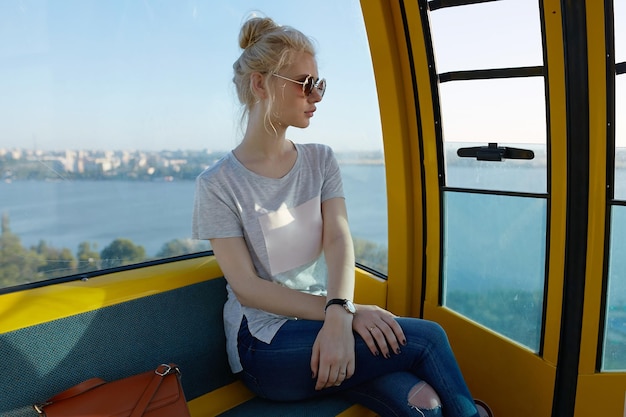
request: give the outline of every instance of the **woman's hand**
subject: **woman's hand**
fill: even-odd
[[[356,305],[357,313],[354,317],[352,324],[352,329],[361,336],[369,348],[373,355],[377,355],[381,354],[386,358],[390,357],[391,352],[400,353],[400,345],[406,345],[406,338],[402,329],[395,319],[396,316],[388,311],[374,305]]]
[[[318,334],[313,346],[311,361],[312,378],[317,378],[315,389],[318,390],[339,385],[354,374],[355,364],[355,344],[352,329],[353,316],[342,309],[329,307],[322,327]]]

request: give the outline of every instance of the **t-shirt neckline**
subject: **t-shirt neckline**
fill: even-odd
[[[276,182],[285,181],[291,177],[293,173],[297,171],[299,167],[301,159],[301,148],[296,142],[290,141],[293,145],[297,153],[296,160],[290,170],[283,176],[279,178],[267,177],[259,174],[247,168],[235,155],[233,149],[229,153],[229,158],[235,165],[237,167],[246,174],[262,180]]]

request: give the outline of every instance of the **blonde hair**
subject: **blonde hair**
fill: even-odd
[[[263,17],[255,17],[246,21],[242,26],[239,36],[239,45],[243,50],[240,56],[233,65],[234,75],[233,79],[239,100],[244,107],[242,117],[242,121],[246,118],[251,108],[258,100],[252,91],[251,84],[251,74],[257,72],[268,75],[279,72],[283,68],[291,64],[295,52],[305,52],[315,56],[315,51],[312,41],[301,32],[289,26],[282,26],[275,23],[271,18]],[[275,97],[270,96],[265,116],[264,115],[265,124],[270,126],[275,130],[271,122],[271,113]]]

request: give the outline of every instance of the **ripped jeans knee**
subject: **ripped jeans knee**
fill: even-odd
[[[424,381],[420,381],[409,391],[407,400],[408,406],[415,410],[423,417],[429,417],[442,416],[441,408],[442,408],[441,400],[436,392],[429,384]]]

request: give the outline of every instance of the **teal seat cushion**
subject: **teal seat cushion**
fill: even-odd
[[[36,415],[30,405],[44,400],[89,378],[98,377],[111,381],[155,368],[159,363],[172,362],[178,364],[182,371],[182,383],[188,401],[236,380],[229,368],[226,355],[222,311],[226,297],[225,280],[220,278],[188,286],[3,334],[0,334],[0,354],[3,376],[0,380],[0,417],[23,417]],[[54,305],[45,305],[43,299],[41,308],[54,308]]]

